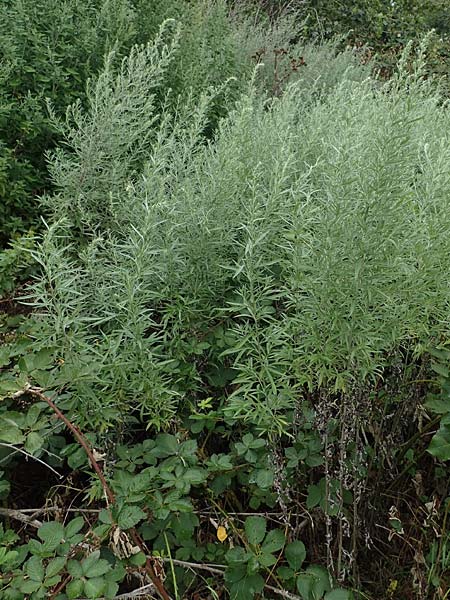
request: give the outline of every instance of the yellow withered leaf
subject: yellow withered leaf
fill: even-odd
[[[220,542],[224,542],[227,539],[228,535],[226,530],[225,527],[221,526],[220,525],[217,529],[217,537]]]

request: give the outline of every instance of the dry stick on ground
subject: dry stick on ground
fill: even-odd
[[[59,419],[63,421],[67,428],[72,432],[76,439],[84,449],[93,468],[100,480],[107,500],[110,505],[115,504],[115,496],[108,484],[104,475],[100,467],[95,459],[94,454],[88,442],[82,433],[60,410],[49,397],[46,396],[40,388],[33,387],[28,385],[22,391],[14,393],[14,397],[18,397],[25,394],[30,394],[38,398],[47,404],[52,409]],[[155,572],[151,559],[147,557],[145,569],[158,593],[162,600],[171,600],[170,596],[166,590],[162,582]],[[129,531],[131,537],[137,546],[146,554],[144,542],[136,530],[134,528]]]
[[[36,520],[29,516],[23,513],[22,511],[0,507],[0,516],[16,520],[31,526],[37,529],[41,527],[42,523],[41,521]]]
[[[68,512],[77,513],[86,513],[91,514],[96,513],[100,513],[102,509],[95,509],[77,508],[79,507],[71,508],[65,508],[58,506],[51,506],[47,507],[33,508],[20,509],[21,514],[35,514],[35,515],[48,513],[53,512],[59,512],[70,513]]]

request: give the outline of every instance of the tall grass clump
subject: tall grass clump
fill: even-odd
[[[348,390],[370,385],[383,375],[392,358],[406,348],[416,350],[448,334],[450,290],[446,270],[450,258],[449,221],[450,118],[437,90],[422,78],[422,54],[410,73],[404,60],[394,81],[382,85],[345,69],[338,84],[318,96],[316,88],[294,80],[281,96],[272,98],[257,91],[256,74],[228,116],[220,121],[214,139],[206,143],[203,133],[218,90],[208,89],[179,105],[177,111],[154,112],[153,88],[168,70],[176,42],[164,29],[151,45],[135,49],[115,70],[111,60],[90,90],[88,110],[72,109],[65,133],[66,144],[50,160],[57,193],[46,199],[53,216],[36,255],[44,275],[32,289],[41,319],[39,342],[52,347],[65,362],[60,371],[82,419],[102,425],[140,414],[149,425],[165,426],[184,403],[210,396],[223,400],[229,418],[249,420],[268,433],[280,432],[305,390]]]

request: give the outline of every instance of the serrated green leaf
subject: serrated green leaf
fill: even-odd
[[[32,556],[27,562],[25,566],[25,571],[31,580],[40,582],[44,581],[45,573],[42,559],[36,556]]]
[[[317,485],[308,485],[308,493],[306,503],[307,509],[311,509],[319,505],[322,499],[323,494],[321,488]]]
[[[98,577],[106,573],[111,567],[109,563],[104,559],[100,559],[100,549],[93,552],[82,561],[81,564],[83,575],[87,577]]]
[[[445,426],[440,428],[436,434],[433,437],[429,445],[427,450],[430,454],[439,459],[445,461],[450,460],[450,427]]]
[[[325,592],[330,591],[331,587],[329,575],[326,569],[318,565],[312,565],[307,568],[307,573],[311,575],[313,579],[312,588],[312,593],[314,600],[318,600],[321,599]]]
[[[246,518],[244,526],[248,542],[251,544],[260,544],[264,538],[266,531],[266,521],[263,517],[257,516],[251,516]]]
[[[84,592],[87,598],[91,600],[97,600],[102,596],[103,596],[107,586],[107,582],[104,578],[100,577],[95,577],[84,582]]]
[[[147,559],[145,554],[141,551],[129,557],[129,563],[135,566],[141,566],[145,565]]]
[[[37,534],[40,539],[44,542],[45,549],[53,549],[57,547],[61,542],[64,538],[64,528],[62,524],[54,521],[45,523],[39,528]]]
[[[273,471],[266,469],[260,469],[255,472],[255,482],[258,487],[264,490],[270,488],[273,484],[274,479],[274,475]]]
[[[18,427],[2,425],[0,429],[0,441],[11,444],[15,445],[19,445],[23,443],[25,438],[21,431]]]
[[[0,470],[0,498],[4,498],[7,497],[10,492],[11,488],[10,482],[7,480],[3,478],[4,473]]]
[[[83,575],[83,569],[80,561],[74,560],[73,559],[68,561],[67,566],[67,570],[69,574],[70,575],[75,579],[80,579]]]
[[[26,580],[22,583],[20,585],[20,591],[26,594],[30,594],[35,592],[41,588],[41,582],[32,580],[30,579],[31,580]]]
[[[65,591],[67,595],[69,600],[75,600],[79,598],[83,595],[84,585],[83,580],[79,579],[74,579],[66,585]]]
[[[55,575],[50,577],[46,577],[43,583],[44,586],[48,588],[54,587],[56,585],[61,581],[61,576],[59,575]]]
[[[275,529],[270,531],[267,535],[262,545],[262,550],[265,552],[272,553],[277,552],[282,549],[285,543],[285,535],[283,531],[279,529]]]
[[[52,552],[49,553],[46,549],[45,551],[44,545],[40,542],[34,539],[30,539],[27,545],[29,552],[34,555],[44,557],[51,556]]]
[[[284,566],[282,566],[277,569],[277,575],[280,579],[284,580],[288,580],[294,577],[294,572],[291,568]]]
[[[75,535],[82,529],[84,525],[84,520],[81,516],[74,519],[73,519],[66,525],[65,530],[65,537],[66,539],[70,539]]]
[[[65,567],[66,561],[66,557],[56,557],[49,562],[46,568],[45,574],[46,578],[52,577],[58,574]]]
[[[234,547],[229,550],[226,554],[226,559],[229,564],[236,565],[234,564],[240,565],[246,563],[250,555],[241,547]]]
[[[108,579],[106,583],[106,587],[104,592],[104,596],[107,598],[114,598],[116,595],[119,589],[119,584],[114,581],[112,581]]]
[[[434,413],[439,414],[445,414],[450,412],[450,398],[445,398],[437,397],[435,398],[431,398],[427,400],[424,404],[425,407]]]
[[[449,378],[449,370],[446,366],[441,363],[437,362],[432,362],[431,364],[431,368],[438,374],[447,379]]]
[[[313,576],[310,574],[306,573],[302,573],[298,575],[296,582],[297,589],[299,593],[303,600],[316,600],[312,598]]]
[[[294,541],[286,546],[285,551],[285,556],[287,561],[291,568],[297,571],[300,569],[306,557],[306,549],[304,543],[300,541]]]
[[[110,571],[112,567],[108,561],[104,559],[97,559],[95,563],[89,565],[82,563],[84,576],[91,578],[96,578],[100,577],[104,575],[109,571]]]
[[[155,451],[159,457],[165,457],[177,454],[179,447],[176,437],[170,434],[165,433],[159,434],[156,438],[156,446]]]
[[[188,468],[183,475],[183,480],[188,481],[193,485],[197,485],[203,482],[207,477],[207,471],[203,469],[199,468]]]
[[[36,452],[43,446],[44,440],[37,432],[31,432],[27,435],[24,447],[26,451],[33,455]]]
[[[117,519],[117,523],[120,528],[124,530],[130,529],[136,525],[142,520],[147,518],[146,514],[140,507],[132,505],[125,505],[120,511]]]
[[[261,593],[264,587],[264,580],[260,574],[255,574],[244,577],[230,586],[230,598],[233,600],[250,600],[257,594]]]
[[[32,427],[37,421],[42,410],[42,407],[38,404],[34,404],[28,409],[25,420],[27,427]]]
[[[85,558],[82,560],[81,564],[83,572],[83,576],[100,558],[100,550],[96,550],[90,554]]]
[[[277,557],[272,554],[263,551],[261,554],[259,554],[257,559],[260,565],[264,566],[265,567],[269,567],[277,563]]]
[[[238,582],[246,576],[247,572],[246,563],[242,564],[237,564],[232,566],[227,569],[224,576],[225,580],[228,584],[232,584]]]

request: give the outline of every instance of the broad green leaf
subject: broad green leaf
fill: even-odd
[[[75,579],[80,579],[83,575],[83,569],[80,561],[74,560],[73,559],[68,561],[67,568],[69,575]]]
[[[255,482],[258,487],[262,489],[266,489],[270,488],[273,484],[274,479],[274,475],[273,471],[266,469],[258,469],[255,474]]]
[[[2,424],[0,427],[0,441],[11,444],[16,445],[22,444],[25,438],[20,429],[16,427],[9,425]]]
[[[264,580],[261,575],[257,574],[249,575],[230,585],[230,600],[251,600],[254,596],[262,591],[264,587]]]
[[[13,551],[9,551],[4,547],[0,547],[0,565],[6,565],[13,562],[18,558],[19,554],[17,551],[11,550]]]
[[[277,561],[277,557],[272,554],[263,551],[259,556],[258,554],[258,560],[261,565],[265,567],[268,567],[274,565]]]
[[[30,454],[33,454],[41,448],[44,442],[44,440],[39,434],[35,432],[30,432],[27,436],[24,447]]]
[[[106,587],[104,592],[104,596],[107,598],[111,598],[111,599],[115,597],[119,589],[119,584],[114,581],[112,581],[108,579],[106,583]]]
[[[272,553],[277,552],[282,549],[285,543],[285,535],[283,531],[279,529],[275,529],[270,531],[267,535],[262,545],[262,550],[265,552]]]
[[[95,577],[84,582],[84,592],[88,599],[97,600],[102,596],[103,596],[107,586],[107,582],[104,578],[100,577]]]
[[[31,580],[40,582],[44,581],[45,573],[42,559],[36,556],[32,556],[26,563],[25,570],[27,574]]]
[[[177,499],[171,500],[168,502],[168,506],[171,512],[190,512],[194,509],[190,500],[186,498],[179,498]]]
[[[247,563],[247,575],[252,575],[259,572],[262,563],[259,562],[261,555],[256,556],[255,554],[251,553],[250,557]],[[268,557],[273,558],[272,555],[267,555]]]
[[[243,548],[238,546],[230,549],[226,554],[226,559],[229,564],[241,564],[246,563],[250,556]]]
[[[29,579],[20,584],[20,591],[26,594],[30,594],[40,589],[42,585],[41,582],[30,579]]]
[[[53,362],[54,350],[45,348],[47,349],[43,349],[32,355],[33,359],[32,360],[32,368],[40,370],[51,368],[53,366]]]
[[[318,485],[308,485],[308,493],[306,503],[308,509],[312,509],[320,504],[323,495],[322,490]]]
[[[52,577],[58,574],[64,567],[66,563],[66,557],[56,557],[49,562],[46,568],[45,574],[46,578]]]
[[[313,579],[312,588],[312,592],[314,600],[318,600],[321,599],[325,592],[330,591],[331,587],[329,575],[325,568],[317,565],[312,565],[307,568],[307,573],[311,575]]]
[[[135,566],[141,566],[145,565],[147,558],[144,552],[140,551],[129,558],[129,563]]]
[[[288,580],[294,577],[294,572],[295,571],[290,568],[285,566],[282,566],[277,569],[277,575],[280,579],[284,580]]]
[[[445,414],[450,412],[450,398],[435,397],[437,398],[431,398],[427,400],[424,404],[425,407],[434,413],[439,414]]]
[[[439,459],[445,461],[450,460],[450,427],[444,426],[439,429],[432,439],[427,450],[430,454]]]
[[[449,377],[449,370],[446,366],[441,363],[437,362],[432,362],[431,364],[431,368],[437,373],[446,379],[450,378]]]
[[[98,550],[92,553],[82,561],[81,565],[84,576],[96,578],[106,573],[111,569],[111,565],[104,559],[100,559],[100,551]]]
[[[299,593],[303,600],[314,600],[312,594],[313,582],[314,580],[312,574],[308,573],[302,573],[298,575],[296,582],[297,588]]]
[[[58,584],[61,580],[61,575],[55,575],[50,577],[46,577],[43,583],[43,584],[46,588],[50,588],[53,587]]]
[[[180,513],[172,516],[171,521],[171,530],[176,537],[178,542],[186,541],[190,539],[194,532],[196,526],[198,526],[199,522],[197,515],[190,513]]]
[[[266,531],[266,521],[263,517],[257,516],[251,516],[246,518],[245,525],[245,530],[247,537],[248,542],[251,544],[260,544],[264,538]]]
[[[68,583],[65,589],[65,591],[69,599],[70,600],[75,600],[82,597],[83,592],[84,588],[84,584],[83,580],[79,579],[74,579]]]
[[[27,427],[32,427],[36,422],[37,421],[42,410],[42,407],[38,404],[33,404],[28,410],[26,416],[26,423]]]
[[[203,469],[197,468],[188,468],[183,475],[183,479],[187,481],[193,485],[197,485],[203,482],[207,477],[207,471]]]
[[[83,517],[79,516],[72,520],[66,525],[65,530],[65,538],[68,539],[72,538],[75,535],[82,529],[84,525],[84,521]]]
[[[133,527],[142,520],[147,518],[146,514],[140,507],[131,505],[125,505],[120,511],[118,516],[117,523],[121,529],[127,530]]]
[[[91,578],[97,578],[102,576],[112,569],[112,567],[108,561],[104,559],[99,559],[94,563],[87,568],[83,563],[83,571],[85,576]]]
[[[169,434],[164,433],[158,435],[156,439],[156,446],[155,451],[158,456],[162,457],[174,455],[178,453],[179,445],[176,437]]]
[[[305,546],[303,542],[297,540],[287,545],[285,549],[285,555],[289,565],[293,569],[297,571],[300,569],[306,557],[306,550]]]
[[[77,469],[88,464],[88,458],[85,451],[82,447],[78,447],[77,449],[68,456],[67,461],[69,467],[73,469]]]
[[[224,576],[225,580],[228,584],[232,584],[238,582],[246,576],[247,572],[246,563],[242,564],[237,564],[230,567],[226,570]]]
[[[4,472],[0,471],[0,498],[3,498],[7,496],[10,492],[11,487],[10,482],[2,477],[4,476]]]
[[[63,539],[64,537],[64,528],[62,524],[54,521],[45,523],[39,528],[37,534],[40,539],[44,542],[45,548],[49,549],[52,548],[56,548]]]
[[[100,558],[100,550],[96,550],[90,554],[85,558],[81,561],[82,571],[83,575],[85,575],[89,570]]]

